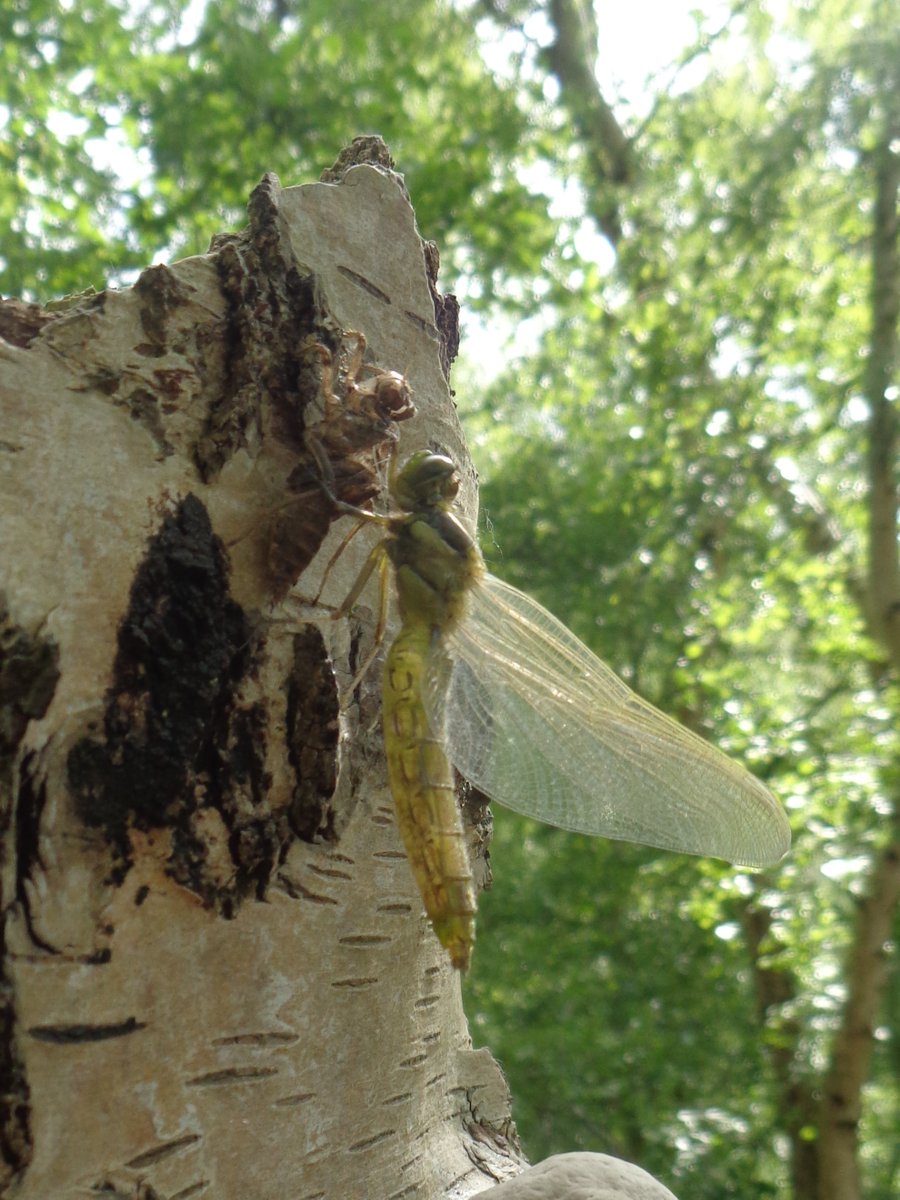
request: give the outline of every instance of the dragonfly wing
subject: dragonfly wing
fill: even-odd
[[[562,828],[689,853],[720,857],[738,865],[763,866],[779,861],[790,846],[790,830],[784,811],[764,785],[718,750],[641,699],[544,608],[524,594],[489,575],[472,587],[467,614],[454,630],[436,641],[436,670],[430,675],[426,698],[432,728],[445,740],[450,758],[464,776],[493,799],[516,811]]]

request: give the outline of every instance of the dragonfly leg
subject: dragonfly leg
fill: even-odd
[[[347,688],[343,690],[339,706],[344,710],[361,681],[368,672],[380,648],[385,636],[389,606],[388,571],[388,559],[383,540],[372,549],[351,588],[339,606],[333,607],[322,604],[319,598],[322,588],[316,598],[303,604],[303,613],[294,619],[309,624],[338,620],[347,616],[352,610],[363,590],[377,569],[379,575],[379,595],[378,616],[371,646]],[[361,524],[351,530],[329,562],[326,570],[327,574],[348,542],[362,528]],[[312,615],[308,610],[313,607],[318,607],[327,610],[321,615]]]
[[[315,597],[303,601],[304,608],[320,607],[326,610],[326,615],[322,617],[310,617],[309,621],[328,620],[337,620],[347,616],[352,609],[376,568],[381,569],[382,577],[386,574],[381,562],[386,553],[382,542],[377,543],[368,556],[350,590],[338,606],[332,606],[322,603],[320,599],[327,577],[353,537],[363,528],[362,521],[348,532],[327,563],[319,589]],[[387,603],[386,597],[383,601],[385,608]],[[387,590],[382,586],[382,593]]]
[[[347,598],[334,614],[335,618],[345,615],[352,607],[376,567],[379,572],[379,601],[378,616],[371,647],[341,698],[341,709],[345,708],[356,689],[371,667],[384,640],[386,631],[389,604],[388,571],[389,564],[384,544],[382,541],[374,548]]]
[[[334,472],[322,441],[314,431],[306,431],[305,444],[315,460],[318,470],[316,482],[339,514],[356,516],[360,522],[367,522],[385,526],[389,524],[391,518],[373,513],[338,498],[334,489]]]
[[[373,547],[350,590],[342,602],[334,611],[333,618],[338,619],[347,616],[352,609],[375,570],[379,569],[383,582],[386,578],[386,570],[387,562],[384,542],[380,541]],[[382,587],[383,593],[387,589]]]
[[[358,520],[355,525],[348,531],[330,557],[324,569],[318,590],[312,601],[312,605],[318,605],[329,576],[332,570],[350,543],[365,526],[364,522]]]

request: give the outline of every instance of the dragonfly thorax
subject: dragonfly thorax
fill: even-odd
[[[475,579],[484,572],[483,560],[477,545],[455,517],[441,507],[422,508],[396,522],[386,548],[394,568],[399,607],[402,619],[445,631],[453,627],[464,611],[466,596]]]

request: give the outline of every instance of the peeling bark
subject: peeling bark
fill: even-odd
[[[378,679],[366,676],[345,713],[337,701],[373,634],[367,621],[304,623],[327,561],[348,532],[320,491],[296,485],[310,465],[306,431],[322,420],[322,346],[341,370],[353,348],[348,330],[364,332],[373,364],[406,372],[420,415],[403,426],[403,448],[441,447],[462,465],[465,503],[474,512],[474,481],[444,377],[454,346],[453,302],[435,291],[436,251],[422,246],[407,197],[381,143],[368,139],[334,167],[328,182],[284,190],[268,175],[252,195],[248,230],[215,239],[209,255],[146,270],[132,289],[78,298],[50,312],[14,303],[0,307],[4,490],[0,744],[3,918],[0,969],[0,1192],[31,1200],[97,1193],[147,1197],[468,1196],[520,1169],[504,1080],[488,1053],[471,1049],[455,973],[428,926],[395,827],[377,730]],[[335,485],[377,493],[379,446],[348,446]],[[369,548],[362,535],[350,541],[325,582],[324,600],[340,600]],[[288,527],[302,549],[291,559],[271,548]],[[278,600],[297,573],[296,599]]]

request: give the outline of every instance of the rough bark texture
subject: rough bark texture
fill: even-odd
[[[521,1169],[511,1144],[506,1086],[488,1053],[470,1048],[458,979],[428,926],[396,831],[377,729],[378,678],[368,675],[347,712],[339,713],[337,676],[347,682],[370,633],[353,622],[297,623],[303,608],[272,604],[285,565],[273,532],[291,522],[304,547],[289,570],[316,556],[298,591],[315,596],[324,565],[347,531],[306,479],[304,427],[322,418],[322,344],[346,365],[355,328],[368,338],[370,361],[407,374],[420,414],[403,427],[404,450],[437,444],[463,463],[470,512],[475,495],[444,373],[453,304],[438,306],[408,199],[374,142],[367,164],[351,155],[327,182],[285,190],[269,175],[253,195],[247,231],[218,239],[209,255],[147,270],[131,290],[98,294],[51,313],[12,303],[0,317],[3,424],[2,651],[0,690],[2,873],[0,1193],[30,1200],[88,1195],[274,1200],[286,1197],[465,1197]],[[369,546],[362,535],[350,542],[327,580],[325,599],[340,599]],[[334,486],[374,490],[369,459],[349,445]]]

